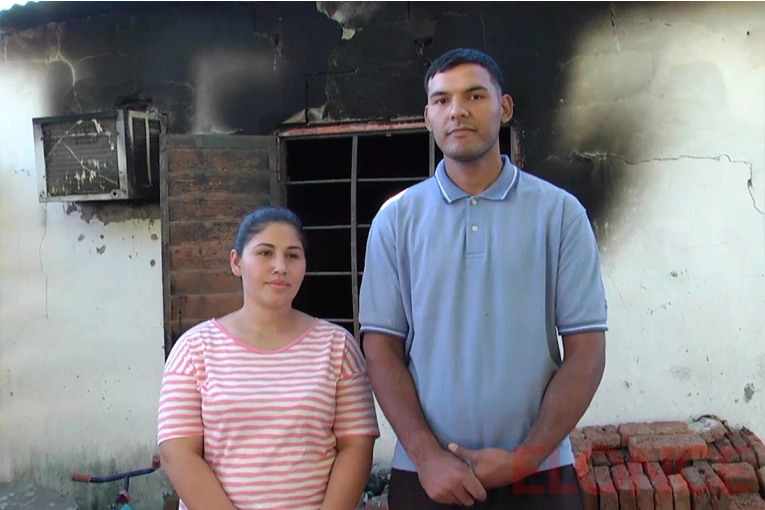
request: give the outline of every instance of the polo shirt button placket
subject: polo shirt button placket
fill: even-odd
[[[480,219],[478,216],[479,209],[470,206],[476,206],[478,203],[478,199],[474,197],[470,197],[467,213],[469,219],[467,224],[469,229],[467,243],[468,241],[468,256],[480,256],[484,250],[484,233],[479,228]]]

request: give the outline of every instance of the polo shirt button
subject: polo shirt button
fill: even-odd
[[[478,230],[478,227],[474,225],[472,227],[472,231],[474,231],[474,232]]]
[[[473,205],[477,204],[477,201],[474,197],[471,201]]]

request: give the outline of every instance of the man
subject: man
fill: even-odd
[[[363,345],[375,394],[398,439],[392,463],[389,497],[390,510],[424,510],[469,507],[492,509],[583,509],[583,502],[568,436],[590,404],[604,372],[607,307],[596,242],[584,208],[572,195],[515,167],[499,150],[499,128],[512,118],[513,99],[503,92],[503,80],[496,62],[477,50],[457,49],[434,60],[424,78],[428,101],[424,114],[426,124],[444,155],[433,177],[400,193],[381,208],[371,226],[360,298],[360,317]],[[561,335],[565,358],[561,361],[557,335]]]

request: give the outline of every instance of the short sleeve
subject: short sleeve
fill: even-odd
[[[559,251],[556,291],[556,323],[560,336],[596,331],[607,331],[607,301],[601,272],[599,251],[594,233],[584,209],[577,201],[573,214],[573,218],[563,227]]]
[[[395,204],[388,203],[380,210],[371,225],[367,244],[363,277],[361,283],[359,317],[361,333],[378,333],[406,339],[409,328],[404,307],[400,284],[400,276],[398,271],[394,211]]]
[[[340,374],[336,392],[336,410],[333,431],[336,437],[361,436],[370,436],[379,437],[380,434],[373,395],[367,372],[366,364],[357,342],[350,336],[346,335],[344,352]]]
[[[197,376],[187,338],[181,338],[176,344],[166,362],[162,378],[160,393],[158,413],[158,445],[170,439],[203,436],[203,426],[201,412],[201,397],[197,383]]]

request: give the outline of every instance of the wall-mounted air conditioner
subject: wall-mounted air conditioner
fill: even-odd
[[[165,119],[160,115],[128,110],[112,111],[33,119],[37,170],[40,202],[65,201],[70,202],[116,200],[157,197],[159,188],[159,135],[165,132]]]

